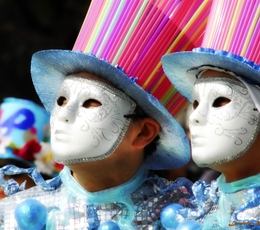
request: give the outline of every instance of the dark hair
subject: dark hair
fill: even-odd
[[[21,168],[28,168],[33,167],[29,165],[24,162],[23,162],[19,160],[7,158],[3,159],[0,159],[0,168],[6,165],[14,165]]]
[[[135,122],[139,120],[150,117],[137,105],[133,114],[124,115],[125,118],[129,118],[133,120]],[[160,137],[158,134],[153,140],[153,141],[146,146],[144,148],[144,154],[145,158],[150,155],[154,152],[156,151],[158,142],[160,138]]]

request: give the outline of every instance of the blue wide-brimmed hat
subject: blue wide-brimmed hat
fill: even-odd
[[[243,57],[227,52],[223,50],[217,50],[206,48],[196,48],[191,52],[182,52],[170,54],[166,55],[162,57],[162,62],[163,68],[167,76],[174,85],[177,90],[187,99],[192,103],[192,94],[194,86],[196,79],[196,74],[201,71],[203,67],[207,68],[211,68],[223,70],[227,72],[231,72],[241,77],[249,83],[259,85],[260,87],[260,66],[257,64]]]
[[[65,78],[72,73],[87,72],[104,78],[131,97],[144,111],[147,115],[155,119],[160,124],[161,128],[159,135],[160,139],[157,146],[157,150],[146,158],[145,163],[147,168],[156,170],[177,168],[186,164],[190,158],[190,146],[184,130],[174,117],[184,111],[188,103],[174,88],[163,72],[160,59],[163,54],[174,48],[173,43],[175,38],[181,38],[177,44],[180,49],[187,44],[192,48],[192,43],[183,31],[189,31],[190,36],[196,27],[198,39],[206,28],[201,26],[201,21],[206,21],[209,11],[210,5],[207,0],[202,4],[192,4],[187,12],[187,0],[180,1],[170,0],[162,3],[151,1],[118,1],[108,0],[106,5],[98,0],[93,0],[91,4],[72,51],[68,50],[48,50],[35,53],[32,58],[31,67],[31,73],[34,86],[41,100],[48,112],[52,111],[59,90]],[[198,20],[191,20],[196,11]],[[186,23],[191,27],[185,28]]]
[[[48,50],[35,53],[32,58],[31,71],[34,86],[43,104],[48,112],[51,112],[54,106],[61,85],[65,78],[70,74],[80,72],[87,72],[101,77],[109,81],[116,87],[124,92],[132,98],[145,112],[149,116],[155,119],[161,125],[161,130],[159,134],[160,140],[156,151],[147,157],[146,162],[147,168],[154,169],[168,169],[180,167],[187,163],[189,159],[189,143],[184,131],[180,125],[154,96],[145,91],[132,79],[122,72],[122,70],[113,66],[107,62],[92,55],[67,50]]]
[[[193,49],[191,52],[179,52],[166,55],[162,57],[162,63],[164,71],[177,90],[192,103],[192,93],[197,74],[204,69],[213,69],[233,73],[239,76],[247,82],[253,84],[260,85],[260,45],[259,47],[260,31],[259,4],[257,1],[244,1],[240,4],[235,4],[231,1],[225,0],[214,0],[211,10],[209,19],[201,47]]]

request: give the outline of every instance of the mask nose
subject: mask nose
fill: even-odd
[[[199,104],[197,108],[192,112],[189,118],[189,124],[192,125],[196,126],[197,125],[202,125],[206,123],[208,110],[207,106],[204,104]]]
[[[59,120],[67,123],[73,123],[75,119],[76,113],[77,112],[76,103],[69,103],[65,105],[66,106],[61,107],[60,111],[58,112],[57,116]]]

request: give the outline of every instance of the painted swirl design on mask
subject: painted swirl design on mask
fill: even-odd
[[[193,96],[194,100],[198,102],[198,107],[196,108],[191,116],[190,123],[191,134],[195,133],[195,134],[204,138],[216,148],[216,152],[212,150],[208,151],[215,153],[210,157],[202,159],[198,156],[199,152],[196,151],[202,148],[194,140],[193,151],[195,158],[195,163],[197,158],[200,159],[198,165],[200,166],[207,167],[229,161],[239,157],[247,151],[254,141],[258,134],[260,123],[260,116],[246,87],[239,80],[223,77],[209,77],[207,78],[202,78],[197,80],[194,88],[194,92]],[[224,105],[217,105],[217,100],[222,98],[229,100],[229,102]],[[206,147],[211,145],[207,145],[203,140],[200,144]],[[217,154],[218,150],[222,154]],[[203,133],[208,133],[208,136],[207,136]],[[222,147],[220,146],[227,146],[227,148]]]
[[[71,117],[70,119],[73,124],[70,129],[66,127],[68,134],[73,133],[79,137],[83,136],[87,137],[85,142],[81,141],[81,146],[90,145],[85,151],[93,154],[88,157],[81,157],[73,159],[58,159],[59,162],[68,164],[86,161],[93,161],[104,158],[111,154],[117,147],[121,141],[130,123],[129,119],[124,118],[124,114],[132,114],[136,105],[128,96],[121,91],[105,83],[99,81],[78,77],[71,76],[66,79],[58,95],[57,102],[61,97],[66,103],[62,106],[58,105],[58,101],[54,108],[51,120],[53,130],[55,125],[62,123],[60,121],[62,116]],[[98,105],[94,107],[87,107],[86,109],[85,103],[93,100]],[[79,143],[75,139],[73,143]],[[66,123],[69,127],[70,122]],[[64,127],[64,123],[60,126]],[[105,151],[106,147],[109,149]],[[75,128],[76,125],[77,132]]]

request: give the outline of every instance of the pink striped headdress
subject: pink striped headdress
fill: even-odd
[[[214,0],[212,6],[201,48],[197,48],[190,52],[177,53],[165,55],[162,59],[163,66],[166,74],[177,89],[184,97],[191,101],[192,91],[195,80],[196,80],[194,72],[198,72],[205,66],[221,69],[228,72],[232,72],[239,76],[249,83],[253,84],[260,85],[260,0]]]
[[[177,116],[185,109],[187,102],[174,88],[163,72],[160,59],[163,54],[183,50],[189,50],[201,44],[202,39],[211,5],[211,0],[121,0],[93,0],[90,6],[72,51],[54,50],[40,51],[33,55],[31,72],[35,88],[47,110],[51,111],[60,85],[67,75],[75,72],[86,71],[106,79],[130,96],[148,115],[158,121],[161,126],[161,140],[157,150],[147,161],[148,167],[156,169],[179,167],[187,162],[189,158],[189,144],[184,132],[173,116]]]

